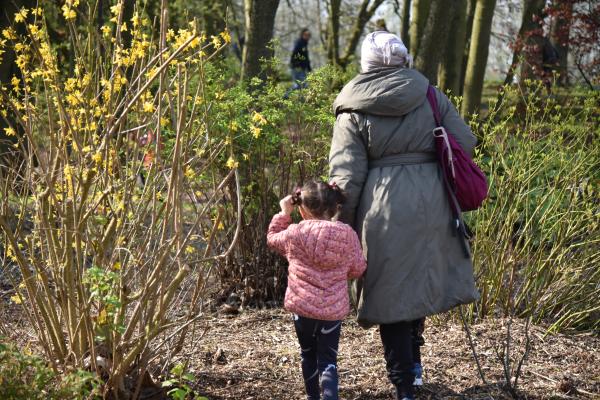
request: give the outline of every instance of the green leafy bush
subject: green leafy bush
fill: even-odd
[[[0,397],[4,400],[36,400],[93,399],[100,398],[99,383],[96,377],[90,372],[79,370],[65,374],[57,374],[40,358],[25,351],[20,351],[14,346],[0,339]]]

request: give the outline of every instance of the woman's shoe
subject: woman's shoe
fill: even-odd
[[[415,376],[414,383],[413,381],[413,386],[421,386],[423,385],[423,381],[422,377],[423,369],[421,364],[419,363],[415,363],[412,371]]]

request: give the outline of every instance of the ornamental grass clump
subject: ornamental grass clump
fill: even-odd
[[[187,334],[193,333],[194,322],[201,317],[205,291],[214,260],[228,257],[239,233],[235,223],[222,230],[221,214],[240,215],[241,200],[238,174],[226,133],[215,133],[208,113],[212,105],[205,87],[204,66],[231,41],[228,31],[207,39],[192,22],[187,29],[169,30],[167,2],[163,0],[157,28],[152,26],[137,3],[132,17],[125,21],[123,0],[111,7],[109,21],[98,29],[94,2],[80,5],[78,0],[67,0],[62,8],[62,19],[68,31],[72,66],[61,65],[48,37],[42,8],[22,9],[15,25],[2,31],[1,47],[15,50],[18,70],[9,86],[0,87],[0,113],[9,126],[5,132],[18,138],[1,169],[0,206],[0,234],[2,238],[2,261],[18,266],[23,281],[15,283],[13,302],[19,304],[35,333],[44,356],[54,371],[81,369],[92,371],[104,380],[104,393],[122,399],[138,396],[153,364],[172,358],[182,347]]]

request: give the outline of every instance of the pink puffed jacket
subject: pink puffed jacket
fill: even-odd
[[[321,320],[341,320],[348,314],[350,308],[347,285],[348,279],[361,277],[366,268],[366,263],[358,237],[351,227],[343,223],[324,220],[304,220],[297,224],[293,224],[290,215],[279,213],[274,216],[270,224],[267,236],[267,244],[282,254],[289,260],[288,281],[284,304],[285,309],[301,316]]]

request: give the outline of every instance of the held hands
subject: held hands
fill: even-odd
[[[280,202],[281,212],[287,215],[291,215],[294,209],[294,205],[292,203],[292,197],[293,196],[289,195],[280,200]]]

